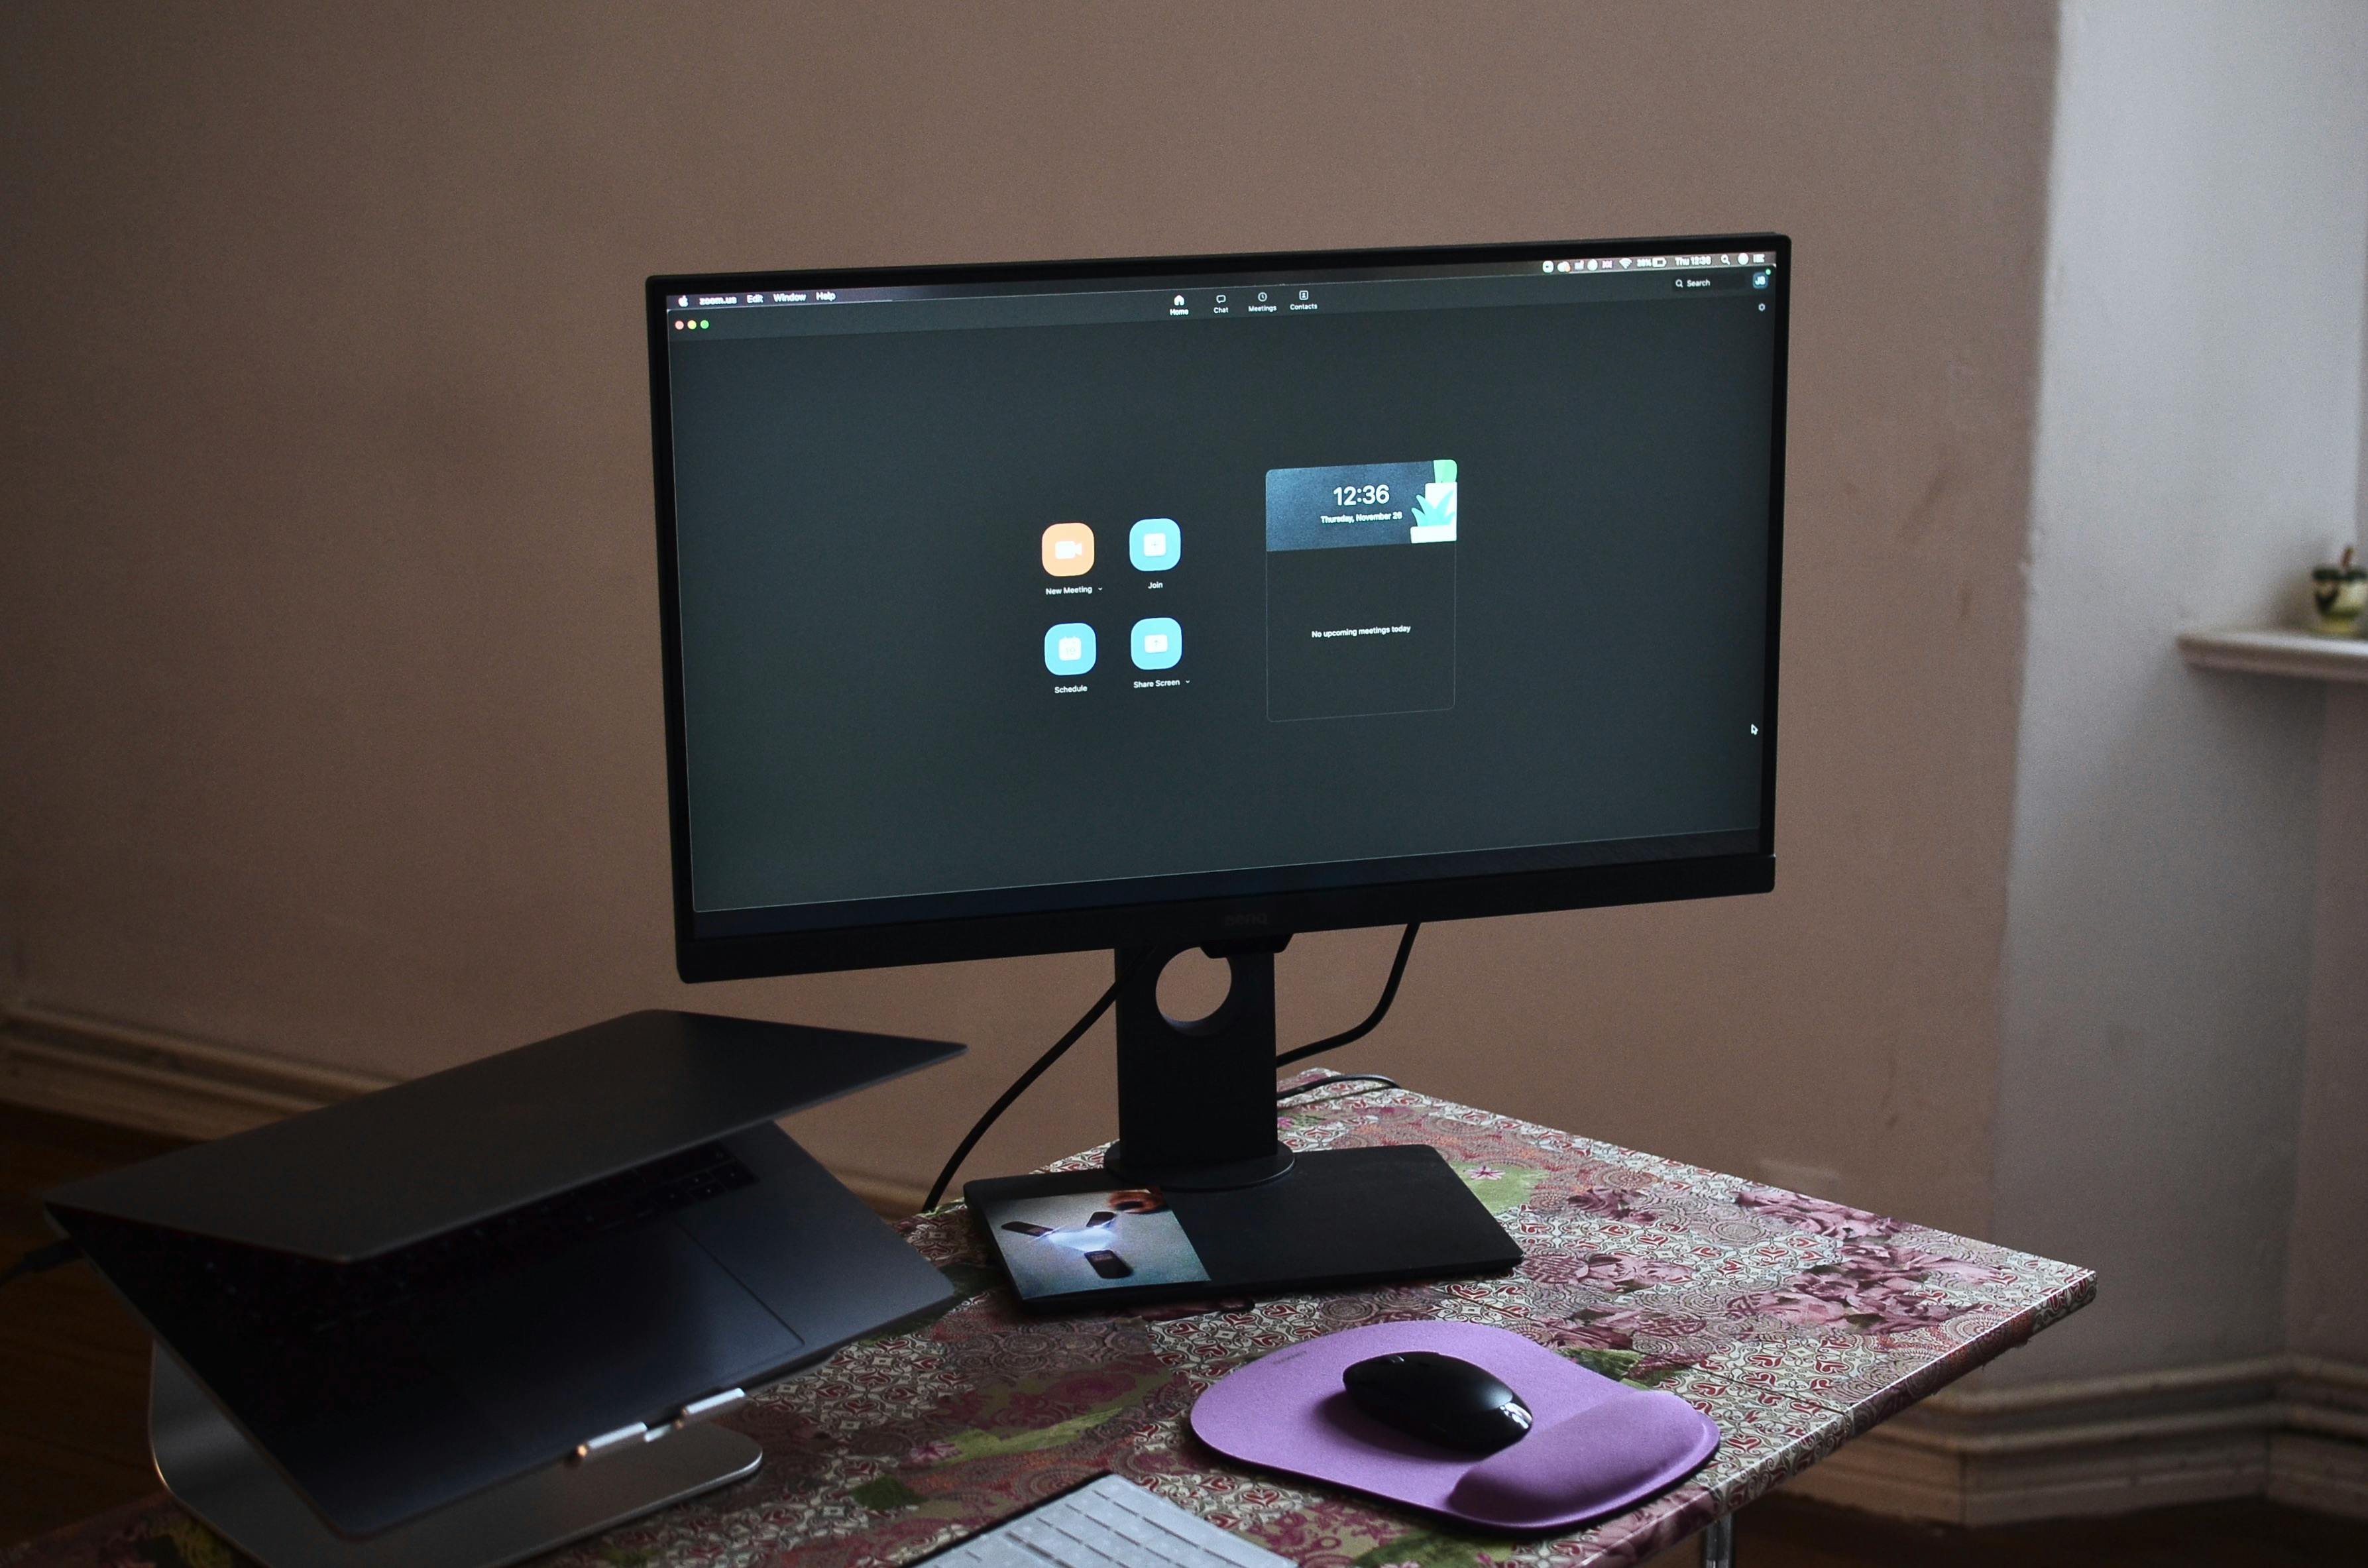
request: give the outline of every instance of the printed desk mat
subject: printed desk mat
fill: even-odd
[[[1334,1094],[1280,1116],[1281,1137],[1301,1150],[1418,1142],[1436,1145],[1525,1249],[1523,1267],[1499,1278],[1043,1319],[1018,1312],[968,1212],[957,1202],[905,1224],[912,1242],[963,1288],[961,1303],[928,1326],[862,1342],[754,1399],[729,1422],[764,1444],[768,1458],[757,1477],[545,1558],[564,1568],[734,1565],[742,1568],[856,1568],[904,1563],[1104,1471],[1113,1471],[1310,1568],[1640,1564],[2091,1300],[2089,1271],[1398,1089]],[[1370,1323],[1439,1317],[1506,1326],[1603,1373],[1679,1394],[1717,1422],[1724,1440],[1709,1462],[1686,1482],[1634,1511],[1561,1538],[1508,1541],[1466,1533],[1389,1506],[1230,1465],[1190,1437],[1185,1413],[1206,1386],[1245,1361],[1308,1336]],[[162,1494],[3,1553],[6,1568],[224,1568],[242,1559]],[[1076,1170],[1098,1163],[1098,1150],[1057,1164]]]

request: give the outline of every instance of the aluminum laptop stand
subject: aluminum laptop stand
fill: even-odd
[[[174,1498],[237,1549],[272,1568],[383,1568],[428,1562],[442,1568],[502,1568],[756,1473],[763,1460],[760,1446],[741,1433],[708,1423],[589,1460],[555,1464],[448,1505],[413,1522],[357,1541],[335,1534],[160,1345],[154,1354],[149,1418],[150,1441],[158,1476]]]
[[[951,1283],[775,1124],[777,1117],[959,1054],[960,1046],[681,1013],[636,1013],[48,1192],[44,1208],[154,1337],[150,1439],[161,1481],[194,1514],[269,1568],[427,1562],[481,1568],[516,1562],[754,1472],[761,1449],[710,1419],[854,1339],[951,1304]]]

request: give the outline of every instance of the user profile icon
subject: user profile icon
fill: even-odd
[[[1135,667],[1144,670],[1163,670],[1174,667],[1180,661],[1182,642],[1180,625],[1171,618],[1151,618],[1136,621],[1131,633],[1131,653]]]
[[[1090,672],[1095,665],[1098,652],[1096,635],[1092,627],[1084,623],[1057,624],[1046,631],[1044,642],[1044,658],[1047,670],[1054,676],[1078,676]]]
[[[1154,573],[1168,570],[1180,560],[1180,531],[1173,518],[1147,518],[1137,521],[1131,529],[1129,544],[1131,563],[1141,572]]]
[[[1091,570],[1095,558],[1094,536],[1090,527],[1082,522],[1064,522],[1053,525],[1044,530],[1042,540],[1042,558],[1043,568],[1049,574],[1059,577],[1082,575]]]

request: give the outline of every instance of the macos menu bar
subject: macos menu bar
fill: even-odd
[[[1117,289],[1107,277],[1067,287],[1040,278],[1023,283],[973,282],[874,288],[757,290],[677,294],[666,302],[668,328],[700,339],[1102,324],[1158,319],[1242,320],[1369,312],[1520,306],[1763,292],[1773,288],[1776,254],[1767,250],[1545,259],[1476,266],[1362,269],[1318,277],[1258,275],[1149,278]]]

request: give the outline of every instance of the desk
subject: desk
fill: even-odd
[[[856,1344],[812,1371],[758,1395],[732,1421],[768,1449],[757,1477],[543,1560],[568,1568],[728,1563],[806,1568],[901,1563],[1104,1471],[1114,1471],[1295,1561],[1326,1565],[1637,1564],[1723,1518],[1839,1446],[2076,1310],[2094,1296],[2089,1271],[1405,1091],[1320,1094],[1281,1118],[1284,1140],[1302,1149],[1424,1141],[1440,1148],[1525,1249],[1527,1262],[1508,1277],[1269,1301],[1035,1320],[1016,1312],[966,1211],[957,1205],[906,1223],[913,1243],[964,1288],[962,1302],[928,1327]],[[1515,1543],[1452,1533],[1391,1506],[1230,1466],[1193,1442],[1183,1417],[1202,1388],[1245,1360],[1312,1335],[1375,1321],[1443,1317],[1505,1326],[1604,1371],[1684,1396],[1718,1422],[1723,1446],[1695,1476],[1638,1509],[1566,1536]],[[219,1543],[161,1495],[2,1555],[10,1568],[120,1568],[227,1563]]]

